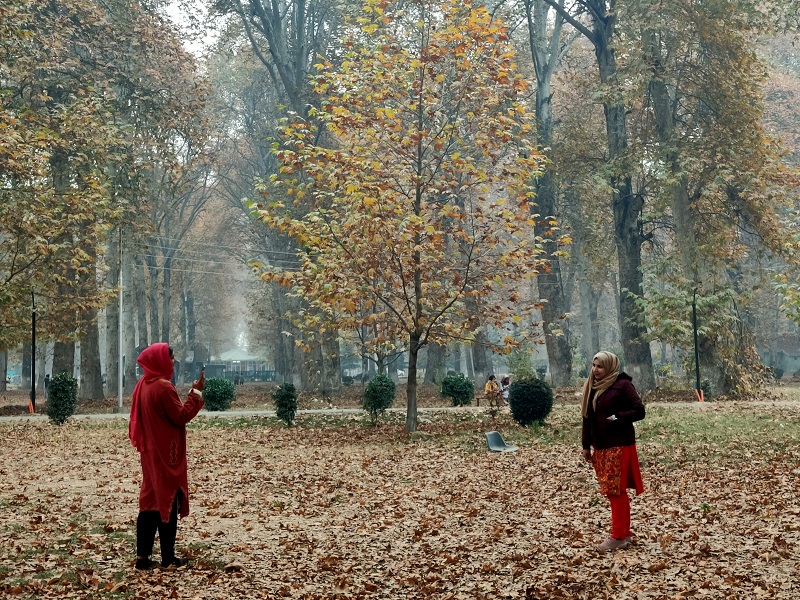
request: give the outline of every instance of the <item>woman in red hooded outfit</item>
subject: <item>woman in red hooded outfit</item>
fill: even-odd
[[[156,343],[142,351],[137,360],[145,373],[134,388],[129,427],[129,438],[140,454],[142,475],[137,523],[137,569],[149,569],[156,565],[150,558],[154,546],[156,531],[160,535],[161,567],[182,566],[188,562],[175,556],[175,543],[178,515],[185,518],[189,513],[186,443],[186,424],[203,408],[202,391],[205,383],[203,373],[193,384],[186,402],[181,402],[175,387],[170,381],[174,370],[173,350],[165,343]]]
[[[630,523],[631,519],[630,504],[626,489],[631,488],[638,494],[643,493],[643,485],[635,443],[635,432],[633,423],[645,418],[645,408],[630,376],[620,370],[620,362],[617,356],[609,352],[600,352],[594,355],[590,374],[584,386],[582,405],[582,445],[584,459],[593,464],[602,493],[609,499],[612,519],[611,535],[597,547],[601,551],[611,551],[628,547],[631,537]]]

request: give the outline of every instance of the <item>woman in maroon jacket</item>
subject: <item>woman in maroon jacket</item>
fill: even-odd
[[[137,360],[145,373],[134,388],[129,427],[129,439],[140,454],[143,475],[139,498],[139,514],[137,520],[137,569],[149,569],[156,565],[150,558],[153,549],[156,532],[160,533],[161,567],[179,567],[186,564],[186,560],[176,557],[174,549],[178,516],[184,517],[189,514],[189,502],[186,447],[186,424],[197,415],[203,406],[202,393],[205,381],[202,371],[198,381],[194,381],[186,402],[181,402],[175,387],[170,381],[174,368],[173,350],[165,343],[156,343],[142,351]]]
[[[583,418],[582,435],[583,457],[593,465],[603,494],[610,500],[612,519],[611,535],[597,547],[602,551],[610,551],[627,547],[630,542],[630,504],[626,488],[635,489],[637,495],[644,492],[635,443],[635,433],[633,423],[644,418],[645,408],[630,376],[621,371],[618,357],[609,352],[599,352],[594,356],[591,371],[583,389],[582,414]]]

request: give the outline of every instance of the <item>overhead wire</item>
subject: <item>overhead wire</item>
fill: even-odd
[[[160,237],[155,238],[171,242],[178,242],[182,244],[212,248],[217,249],[228,249],[241,251],[241,246],[227,246],[219,244],[198,242],[183,240],[178,238]],[[291,256],[296,256],[296,252],[285,252],[276,250],[260,249],[259,252],[266,252],[276,254],[281,254]]]
[[[172,256],[171,260],[178,262],[193,264],[217,265],[242,266],[250,268],[246,262],[228,261],[219,261],[211,259],[194,258],[190,258],[179,256]],[[300,264],[295,261],[291,261],[287,259],[269,259],[269,264],[289,266],[300,268]],[[160,259],[164,257],[154,254],[136,254],[135,256],[139,258],[151,258]]]

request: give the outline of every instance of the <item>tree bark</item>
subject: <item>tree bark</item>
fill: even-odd
[[[106,357],[105,361],[106,367],[106,384],[109,394],[117,395],[119,375],[119,361],[121,342],[119,334],[120,314],[118,296],[108,302],[105,309],[105,317]],[[119,294],[123,293],[121,286],[121,258],[120,237],[118,230],[110,235],[107,254],[108,260],[108,270],[107,281],[110,288],[116,288]]]
[[[427,347],[427,358],[424,382],[426,384],[440,384],[445,373],[446,347],[437,343],[430,343]]]
[[[148,318],[147,313],[149,300],[147,280],[144,263],[139,257],[135,257],[131,272],[133,284],[135,291],[136,323],[136,327],[138,342],[136,346],[140,351],[147,347],[150,343],[150,339],[155,340],[158,338],[149,338]]]
[[[131,393],[136,383],[136,362],[138,358],[138,347],[144,348],[147,344],[146,309],[144,287],[144,271],[141,262],[133,258],[133,252],[128,251],[123,254],[123,276],[124,300],[123,305],[128,308],[123,312],[124,350],[124,394]],[[137,331],[139,340],[137,345]]]
[[[636,303],[642,295],[641,250],[644,239],[640,221],[644,203],[642,195],[634,194],[632,180],[624,163],[628,145],[626,111],[617,75],[614,41],[617,12],[616,0],[582,0],[578,3],[591,17],[591,30],[572,15],[556,0],[544,0],[593,44],[601,83],[607,91],[603,101],[609,162],[613,165],[611,178],[614,236],[619,266],[620,310],[621,316],[619,326],[626,370],[635,378],[637,387],[643,390],[653,389],[656,385],[643,311]]]
[[[79,398],[84,400],[105,399],[103,387],[99,345],[99,328],[97,322],[97,310],[93,308],[86,311],[81,329],[82,333],[80,349],[80,377]]]
[[[416,431],[418,425],[417,402],[417,373],[418,355],[420,348],[420,334],[415,332],[410,334],[409,341],[409,353],[408,376],[406,388],[407,392],[407,410],[405,427],[405,431],[410,433]]]
[[[483,328],[480,328],[475,334],[475,340],[472,347],[474,372],[472,382],[478,382],[482,384],[487,380],[491,370],[490,363],[487,356],[489,343],[488,337]]]
[[[642,195],[634,194],[632,180],[626,169],[613,169],[624,173],[611,177],[614,224],[614,238],[617,250],[619,269],[620,308],[621,317],[619,325],[626,369],[641,390],[651,390],[656,385],[643,311],[636,303],[643,293],[641,266],[641,251],[644,240],[640,220],[644,203]],[[605,2],[594,2],[598,9],[602,4],[602,12],[593,11],[594,45],[601,81],[604,86],[618,87],[615,54],[612,43],[616,14],[607,12]],[[628,145],[625,109],[623,102],[609,99],[604,101],[609,157],[610,162],[623,160]]]
[[[66,372],[70,377],[74,377],[75,357],[75,342],[61,342],[57,341],[54,345],[53,364],[52,375],[54,376]]]
[[[323,336],[322,342],[321,371],[322,376],[321,386],[323,391],[328,394],[338,392],[341,388],[341,373],[338,336],[335,331],[328,331]]]
[[[0,352],[0,392],[7,392],[8,367],[8,353],[7,349],[2,349]]]
[[[31,384],[32,368],[31,370],[32,360],[32,347],[29,342],[25,342],[22,346],[21,364],[20,383],[23,388],[30,388]]]
[[[462,351],[460,342],[455,342],[452,347],[453,370],[457,373],[463,373],[462,366]]]
[[[534,232],[545,240],[544,249],[550,252],[548,271],[539,274],[537,278],[540,297],[543,301],[542,316],[547,354],[553,386],[568,386],[572,377],[572,353],[566,307],[567,302],[563,288],[560,256],[554,253],[557,248],[546,233],[550,226],[546,221],[558,215],[556,186],[553,171],[548,169],[535,181],[537,210],[545,221],[537,220]],[[536,91],[535,108],[539,144],[546,148],[551,146],[554,121],[552,109],[552,77],[561,59],[561,36],[563,16],[556,14],[553,28],[548,37],[549,11],[543,0],[526,0],[525,4],[532,57],[536,71]]]
[[[158,299],[158,293],[160,288],[159,281],[159,273],[154,256],[149,256],[146,262],[148,269],[148,279],[149,285],[145,288],[147,291],[147,299],[149,310],[149,319],[150,343],[154,343],[158,341],[165,341],[160,339],[160,326]]]
[[[474,345],[469,345],[464,348],[466,355],[466,366],[467,372],[466,374],[467,378],[473,381],[475,380],[475,371],[473,359],[473,354],[475,347]]]
[[[161,296],[161,336],[160,341],[170,343],[171,315],[171,311],[170,307],[171,299],[171,268],[172,260],[170,256],[164,259],[163,278],[163,286]]]
[[[600,341],[598,315],[599,295],[592,285],[588,278],[581,278],[579,285],[579,294],[581,311],[582,335],[582,351],[587,368],[591,362],[592,358],[600,349]]]

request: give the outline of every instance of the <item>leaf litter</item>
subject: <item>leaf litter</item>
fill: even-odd
[[[319,422],[288,429],[260,422],[198,423],[188,434],[192,515],[179,523],[178,550],[192,560],[188,568],[137,572],[133,568],[139,473],[138,457],[128,442],[126,420],[72,421],[61,427],[27,422],[2,424],[0,515],[0,596],[20,598],[309,598],[434,598],[438,599],[555,598],[800,598],[800,512],[798,497],[800,409],[794,407],[718,405],[703,412],[679,408],[682,420],[706,422],[693,436],[670,433],[655,410],[652,425],[641,424],[639,447],[647,493],[632,500],[633,546],[613,554],[598,554],[593,548],[607,533],[610,518],[607,501],[599,496],[592,469],[581,461],[574,406],[557,406],[545,427],[533,431],[520,429],[505,414],[492,421],[486,414],[426,414],[428,436],[409,436],[391,419],[378,427]],[[495,428],[521,449],[516,453],[488,454],[482,433]],[[764,423],[763,429],[717,431],[740,414]]]

